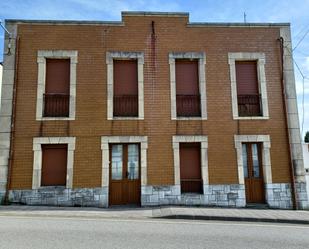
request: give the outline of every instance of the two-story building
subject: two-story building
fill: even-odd
[[[112,22],[96,21],[60,21],[6,20],[6,27],[12,35],[5,37],[4,69],[0,121],[0,193],[5,202],[37,205],[80,206],[101,206],[134,204],[144,206],[169,204],[244,207],[251,204],[265,204],[272,208],[308,208],[304,168],[298,118],[291,45],[290,25],[285,23],[191,23],[188,13],[123,12],[121,21]]]

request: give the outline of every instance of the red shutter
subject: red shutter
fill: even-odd
[[[138,117],[138,83],[137,64],[137,60],[114,60],[114,93],[113,100],[114,106],[113,115],[115,116]]]
[[[44,98],[44,117],[68,117],[69,115],[70,86],[70,59],[46,59],[46,82]]]
[[[137,95],[138,93],[138,88],[137,65],[137,61],[135,60],[114,60],[114,95]]]
[[[239,116],[260,116],[261,114],[260,98],[259,91],[258,83],[257,68],[257,61],[238,61],[235,63],[236,69],[237,92],[238,106],[238,110]]]
[[[258,86],[257,69],[257,62],[255,61],[236,61],[235,66],[236,64],[236,72],[237,90],[237,94],[240,95],[255,95],[259,94]]]
[[[196,192],[201,193],[202,191],[201,162],[200,145],[200,144],[201,143],[180,143],[180,170],[181,186],[182,192]]]
[[[198,69],[198,60],[176,60],[176,96],[177,112],[177,116],[190,117],[198,117],[201,115],[200,104],[199,86]]]
[[[198,75],[198,61],[196,60],[176,60],[176,94],[179,95],[199,95],[199,87],[198,82],[199,84]]]
[[[67,144],[58,144],[56,145],[42,145],[42,169],[41,186],[66,186],[67,164]]]
[[[65,94],[69,95],[70,85],[70,60],[68,59],[46,59],[46,82],[45,93],[50,94],[50,93],[55,94]]]

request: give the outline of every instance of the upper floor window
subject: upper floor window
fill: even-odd
[[[253,116],[262,116],[261,109],[261,97],[259,91],[258,83],[257,68],[257,61],[236,61],[235,63],[236,71],[237,93],[238,110],[238,114],[240,117]]]
[[[38,56],[37,60],[38,64],[38,80],[37,97],[36,120],[75,120],[76,92],[76,75],[77,51],[55,50],[43,50],[38,52]]]
[[[229,53],[230,76],[231,82],[233,119],[269,119],[268,108],[268,103],[266,86],[265,67],[264,69],[265,59],[265,55],[262,53]]]
[[[139,52],[107,52],[106,56],[107,70],[107,120],[120,119],[144,119],[144,79],[143,74],[144,54]]]
[[[138,117],[138,79],[137,60],[135,59],[133,60],[114,60],[113,64],[114,66],[114,85],[113,106],[113,117]]]
[[[171,95],[171,120],[207,119],[206,94],[206,84],[205,73],[206,55],[202,52],[174,52],[169,54],[170,73]]]
[[[199,88],[198,69],[198,60],[186,60],[176,59],[176,99],[177,113],[177,117],[201,117],[201,109]]]
[[[44,97],[44,117],[69,117],[69,108],[70,86],[70,59],[46,59],[46,81]]]

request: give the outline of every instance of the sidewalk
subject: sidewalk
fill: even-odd
[[[0,206],[0,216],[15,216],[40,217],[85,218],[97,219],[104,218],[135,219],[146,219],[157,218],[203,220],[236,221],[259,222],[272,222],[279,223],[302,224],[309,224],[309,211],[276,210],[270,209],[249,209],[241,208],[237,209],[231,208],[217,208],[195,207],[170,206],[141,208],[128,208],[124,207],[104,209],[97,208],[73,207],[57,207],[35,206]]]

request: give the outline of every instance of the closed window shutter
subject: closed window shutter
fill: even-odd
[[[46,82],[45,93],[50,94],[65,94],[69,95],[70,85],[70,60],[68,59],[46,59]]]
[[[137,61],[135,60],[114,60],[114,95],[137,95],[138,93],[138,86],[137,67]]]
[[[238,96],[239,95],[255,95],[259,94],[258,86],[257,67],[257,62],[255,61],[237,61],[235,62],[236,70],[237,91]]]
[[[186,192],[193,193],[202,193],[202,188],[201,165],[200,143],[180,143],[180,170],[181,190],[184,194]]]
[[[176,94],[179,95],[199,95],[198,65],[198,61],[196,60],[176,60]]]
[[[66,186],[67,164],[67,144],[58,144],[56,145],[42,145],[42,169],[41,186]]]

